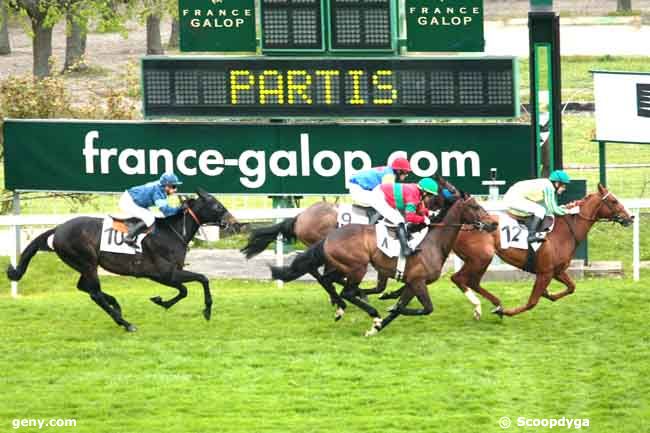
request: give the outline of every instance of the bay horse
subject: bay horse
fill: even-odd
[[[328,234],[337,229],[338,223],[338,209],[336,204],[321,201],[310,206],[295,217],[285,219],[277,224],[266,227],[262,227],[251,231],[247,245],[240,250],[248,259],[254,257],[266,249],[280,235],[288,242],[299,240],[308,247],[326,238]],[[334,320],[338,320],[343,316],[346,306],[344,301],[338,294],[333,283],[345,284],[341,275],[336,272],[327,272],[322,274],[316,269],[312,269],[308,273],[317,280],[329,295],[331,304],[337,306]],[[446,188],[452,195],[452,199],[445,199],[442,193],[424,204],[431,210],[441,210],[434,222],[442,218],[453,202],[460,194],[456,188],[441,176],[434,176],[441,190]],[[363,295],[382,293],[387,286],[387,279],[379,277],[376,287],[372,289],[359,289]]]
[[[23,277],[33,256],[39,251],[54,251],[62,261],[81,274],[77,284],[78,289],[89,294],[91,299],[100,307],[119,325],[124,327],[126,331],[133,332],[137,328],[123,318],[121,306],[113,296],[101,290],[97,269],[99,266],[115,274],[148,278],[164,285],[176,288],[178,295],[164,302],[160,296],[149,298],[152,302],[166,309],[170,308],[188,294],[184,283],[197,281],[203,286],[205,307],[202,313],[207,321],[211,316],[212,298],[207,277],[201,274],[183,270],[188,246],[201,225],[219,225],[226,234],[241,231],[242,226],[218,200],[199,188],[197,198],[183,201],[181,213],[164,218],[157,218],[153,232],[142,240],[142,254],[132,255],[100,251],[100,244],[103,222],[102,218],[77,217],[43,233],[34,239],[25,249],[16,268],[10,265],[7,270],[7,275],[10,280],[17,281]],[[47,240],[53,235],[51,246]]]
[[[597,192],[588,195],[578,202],[580,209],[579,213],[556,217],[554,227],[537,253],[535,265],[535,282],[526,305],[513,308],[504,309],[500,299],[482,287],[480,282],[495,254],[508,263],[520,269],[525,267],[528,251],[514,248],[500,249],[500,237],[498,231],[490,234],[482,232],[462,232],[458,237],[452,250],[464,261],[463,267],[450,278],[461,291],[467,294],[471,288],[495,305],[494,313],[500,316],[513,316],[535,308],[541,296],[554,302],[574,292],[576,286],[567,271],[579,243],[583,241],[594,224],[599,221],[612,221],[626,227],[633,223],[633,218],[618,199],[600,183]],[[565,289],[556,293],[549,293],[547,288],[553,278],[565,285]],[[474,316],[479,320],[481,312],[480,301],[474,296],[467,296],[474,305]]]
[[[398,258],[388,258],[377,246],[376,229],[374,225],[349,224],[329,233],[326,238],[312,245],[305,253],[298,255],[291,265],[282,267],[271,266],[272,278],[287,281],[291,281],[324,265],[336,270],[345,277],[345,284],[341,296],[366,312],[372,319],[372,327],[365,335],[372,335],[383,329],[399,315],[429,315],[434,309],[426,286],[438,279],[443,265],[463,224],[471,224],[480,229],[494,230],[496,226],[490,221],[487,212],[470,196],[464,194],[450,208],[441,223],[434,223],[419,247],[421,252],[407,258],[404,274],[405,289],[400,299],[383,321],[377,310],[361,298],[358,286],[366,273],[369,263],[374,266],[382,279],[394,276]],[[424,308],[418,309],[410,309],[406,306],[415,295]]]

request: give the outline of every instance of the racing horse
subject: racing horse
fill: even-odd
[[[247,245],[240,250],[249,259],[257,255],[263,251],[281,234],[286,241],[292,241],[298,239],[308,247],[326,238],[328,234],[338,227],[338,214],[337,205],[323,201],[312,205],[295,217],[286,219],[277,224],[256,229],[251,232]],[[337,306],[335,319],[339,320],[343,315],[346,305],[344,301],[338,294],[332,283],[336,282],[343,284],[342,276],[335,272],[327,272],[323,275],[316,268],[307,272],[315,278],[328,294],[332,304]],[[441,189],[447,189],[451,194],[451,198],[445,198],[441,193],[433,200],[424,204],[428,209],[441,211],[434,220],[440,220],[449,208],[455,199],[459,197],[459,192],[453,185],[440,176],[434,176]],[[386,287],[388,280],[380,277],[375,288],[366,290],[360,289],[363,295],[381,293]]]
[[[506,316],[513,316],[535,308],[541,296],[554,302],[574,292],[576,287],[567,270],[578,246],[586,237],[593,225],[599,221],[612,221],[627,227],[633,222],[633,218],[615,196],[599,183],[597,192],[590,194],[578,201],[579,213],[556,217],[554,228],[547,236],[543,246],[538,250],[535,265],[535,282],[528,300],[526,304],[516,308],[504,309],[500,299],[482,287],[480,282],[495,254],[508,263],[523,270],[527,261],[527,250],[511,248],[501,249],[499,232],[490,233],[462,231],[456,241],[453,250],[464,262],[460,270],[452,275],[451,279],[466,296],[474,306],[473,316],[478,320],[481,316],[481,303],[473,294],[472,290],[489,300],[495,307],[493,312],[501,317]],[[553,278],[565,285],[565,289],[557,293],[549,293],[547,288]],[[392,299],[400,295],[399,290],[383,296]]]
[[[155,230],[142,240],[142,254],[132,255],[100,251],[100,244],[103,222],[101,218],[80,217],[72,219],[36,237],[25,249],[16,268],[10,265],[7,270],[7,275],[10,280],[17,281],[23,277],[33,256],[39,251],[53,251],[69,266],[81,274],[77,284],[78,289],[89,294],[91,299],[100,307],[118,324],[131,333],[137,328],[123,318],[121,306],[113,296],[101,290],[97,271],[98,265],[114,274],[148,278],[164,285],[176,288],[178,295],[164,302],[159,295],[149,299],[166,310],[188,295],[184,283],[196,281],[202,284],[204,291],[204,318],[209,321],[211,315],[212,299],[208,280],[204,275],[183,270],[184,263],[189,244],[201,225],[219,225],[227,235],[241,230],[244,225],[239,223],[218,200],[199,188],[198,197],[184,200],[182,204],[182,211],[169,217],[156,219]]]
[[[358,286],[366,273],[369,264],[373,265],[381,277],[386,279],[394,275],[398,258],[388,258],[377,246],[376,227],[372,225],[350,224],[333,231],[327,235],[325,239],[314,244],[304,253],[297,256],[290,266],[278,267],[271,266],[272,278],[287,281],[291,281],[324,265],[337,271],[345,277],[345,285],[341,296],[366,312],[372,319],[372,328],[365,334],[369,336],[379,332],[400,315],[429,315],[434,309],[428,292],[427,285],[437,280],[440,276],[443,265],[463,224],[472,224],[478,229],[494,230],[496,227],[485,210],[470,196],[463,194],[456,200],[440,223],[434,223],[419,246],[422,251],[407,258],[404,274],[405,289],[396,305],[390,311],[389,316],[382,320],[377,310],[361,298]],[[424,308],[412,309],[406,307],[415,295]]]

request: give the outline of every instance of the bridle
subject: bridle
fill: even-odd
[[[625,220],[615,209],[611,203],[606,200],[610,195],[612,193],[608,191],[605,195],[602,196],[597,207],[595,209],[592,217],[584,216],[581,211],[575,215],[576,217],[584,220],[593,223],[601,221],[609,221],[614,223],[618,223],[622,224]],[[614,215],[613,217],[609,218],[594,218],[604,203],[608,208]],[[573,238],[574,238],[574,242],[578,243],[577,237],[575,233],[575,229],[570,222],[570,218],[565,220]]]
[[[189,242],[186,240],[187,234],[187,226],[186,221],[188,213],[190,216],[198,226],[199,228],[203,226],[218,226],[222,229],[227,229],[229,225],[228,223],[223,223],[221,220],[223,216],[226,212],[225,207],[219,222],[211,223],[202,223],[195,212],[188,206],[184,206],[183,212],[182,229],[182,234],[175,230],[171,225],[169,226],[173,233],[184,243]]]
[[[605,200],[612,194],[608,191],[606,194],[601,197],[599,205],[594,209],[593,216],[589,217],[582,214],[580,211],[576,216],[584,220],[591,222],[605,221],[609,221],[615,223],[620,223],[622,224],[626,219],[620,215],[609,201]],[[603,204],[612,212],[613,216],[609,218],[595,218]]]

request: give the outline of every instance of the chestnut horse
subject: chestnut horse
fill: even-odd
[[[408,257],[404,274],[405,289],[400,299],[392,309],[389,316],[382,320],[377,310],[361,298],[358,286],[367,272],[368,265],[372,264],[377,270],[381,278],[388,278],[394,275],[398,258],[388,258],[377,246],[376,230],[374,225],[351,224],[331,232],[325,239],[314,244],[304,253],[297,256],[290,266],[278,267],[271,267],[272,278],[287,281],[292,281],[325,265],[345,276],[345,284],[341,296],[368,313],[373,320],[373,326],[365,335],[372,335],[384,328],[399,315],[429,315],[434,309],[426,286],[438,279],[443,265],[463,224],[471,224],[480,229],[494,230],[496,226],[490,221],[487,212],[470,196],[464,195],[455,202],[439,224],[432,224],[434,228],[429,231],[420,245],[421,253]],[[415,295],[424,308],[418,309],[408,309],[407,305]]]
[[[556,217],[555,225],[538,251],[535,264],[535,281],[530,297],[525,305],[515,308],[504,309],[500,299],[481,287],[480,282],[495,254],[508,263],[521,269],[526,265],[527,251],[513,248],[500,249],[500,237],[498,231],[490,234],[482,232],[462,232],[458,237],[454,246],[454,251],[464,262],[462,268],[451,277],[452,281],[465,293],[474,305],[474,317],[480,319],[481,309],[479,300],[471,294],[470,288],[482,295],[497,307],[492,312],[501,316],[513,316],[534,308],[542,296],[554,302],[574,292],[576,286],[566,271],[579,243],[583,241],[594,224],[599,221],[612,221],[627,227],[633,222],[633,218],[615,196],[599,183],[598,192],[590,194],[578,202],[580,206],[579,213]],[[557,293],[548,293],[547,288],[553,278],[565,285],[566,289]]]

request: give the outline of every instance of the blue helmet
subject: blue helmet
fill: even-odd
[[[177,176],[173,173],[164,173],[160,178],[159,182],[162,186],[171,185],[180,185],[184,182],[181,182]]]

